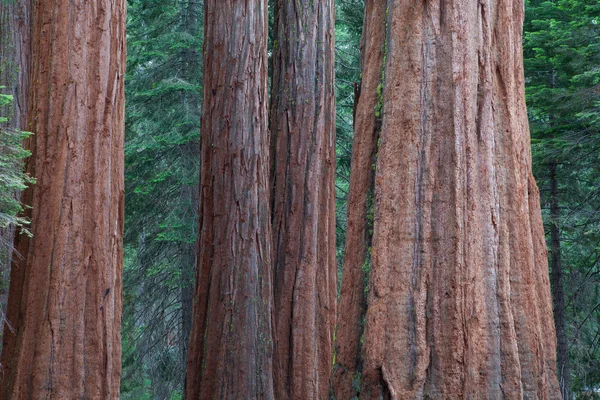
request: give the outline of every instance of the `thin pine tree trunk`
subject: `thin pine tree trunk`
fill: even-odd
[[[0,86],[4,86],[1,92],[13,95],[13,102],[3,115],[9,118],[7,125],[8,129],[26,130],[27,114],[29,99],[29,77],[31,61],[30,36],[31,0],[17,0],[13,2],[0,2]],[[3,317],[7,317],[7,306],[14,240],[15,228],[11,226],[4,228],[0,228],[0,313],[0,330],[5,321]],[[15,190],[14,197],[19,199],[22,194]],[[25,216],[30,217],[30,210],[25,210]],[[13,339],[8,336],[3,336],[8,342]],[[21,257],[17,252],[16,256]]]
[[[192,326],[192,318],[194,291],[193,285],[197,254],[197,243],[181,243],[181,283],[180,294],[182,311],[181,316],[181,354],[183,362],[184,376],[187,359],[189,339]],[[198,33],[200,5],[197,0],[184,0],[181,5],[182,25],[183,31],[195,38]],[[191,46],[182,50],[182,75],[189,84],[194,84],[200,76],[200,59],[196,48]],[[194,185],[183,185],[181,200],[183,204],[189,205],[190,209],[186,210],[185,215],[197,215],[199,197],[199,182]],[[199,94],[187,90],[183,92],[182,101],[186,109],[186,116],[190,117],[200,113]],[[199,142],[191,139],[182,149],[185,155],[191,160],[198,160],[200,153]],[[190,167],[195,166],[191,162]]]
[[[558,166],[556,160],[551,160],[549,167],[550,195],[550,212],[551,216],[550,233],[550,253],[551,283],[553,303],[553,311],[555,323],[557,342],[557,370],[563,399],[568,400],[572,398],[570,388],[571,384],[570,375],[570,368],[565,316],[565,302],[564,279],[561,256],[560,221],[559,192],[558,188],[557,171]]]

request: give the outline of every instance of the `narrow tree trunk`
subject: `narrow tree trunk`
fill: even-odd
[[[35,1],[33,10],[32,53],[32,84],[27,128],[35,133],[29,144],[33,154],[28,163],[28,169],[37,179],[36,185],[24,191],[24,202],[32,205],[32,239],[19,235],[16,248],[25,258],[14,258],[9,299],[9,322],[14,330],[6,328],[2,360],[3,370],[0,397],[8,399],[50,398],[83,398],[118,399],[121,364],[120,334],[121,302],[123,183],[123,145],[124,115],[123,76],[125,64],[125,1],[86,2],[81,0],[61,3]]]
[[[6,114],[9,118],[8,129],[27,130],[26,124],[29,99],[29,81],[31,49],[30,36],[31,0],[18,0],[13,2],[0,2],[0,85],[5,87],[2,92],[13,95],[14,100]],[[4,319],[6,315],[10,276],[10,267],[13,254],[13,248],[15,229],[11,226],[0,229],[0,326],[4,326]],[[21,197],[19,192],[15,192],[15,198]],[[31,216],[28,209],[25,213],[27,217]]]
[[[192,320],[194,289],[194,274],[198,247],[196,242],[192,243],[185,243],[181,244],[181,319],[181,348],[184,371],[187,364],[187,359],[189,339],[192,327]],[[182,51],[182,75],[188,84],[192,85],[197,82],[200,76],[200,61],[197,49],[193,45]],[[183,30],[192,37],[196,37],[198,33],[200,6],[198,0],[184,0],[181,5],[182,25]],[[197,216],[197,212],[199,208],[199,186],[198,182],[194,185],[185,185],[182,189],[182,204],[189,205],[190,209],[186,210],[185,214]],[[183,96],[183,103],[186,108],[186,116],[191,117],[200,113],[200,105],[199,96],[195,91],[185,90]],[[191,140],[183,146],[184,153],[191,160],[197,160],[200,156],[199,141]],[[189,168],[194,168],[196,163],[189,163]]]
[[[332,0],[307,0],[291,1],[277,0],[275,4],[275,46],[271,111],[271,129],[273,144],[274,175],[273,202],[275,334],[274,371],[275,399],[327,399],[333,354],[333,344],[337,287],[335,232],[335,112],[334,85],[334,5]]]
[[[29,102],[29,77],[31,62],[31,18],[32,0],[14,0],[16,1],[0,2],[0,86],[5,86],[7,91],[14,96],[10,121],[11,127],[26,131],[27,113]]]
[[[531,173],[531,159],[524,93],[521,39],[523,0],[502,0],[407,3],[387,1],[387,40],[381,43],[385,50],[385,77],[383,87],[383,117],[375,183],[375,212],[371,270],[363,352],[364,361],[360,399],[399,398],[561,398],[555,372],[556,351],[545,243],[537,188]]]
[[[383,44],[386,36],[386,5],[384,1],[368,0],[365,3],[365,14],[361,47],[362,77],[358,99],[355,99],[354,134],[351,175],[348,203],[346,238],[340,300],[337,319],[336,361],[332,381],[332,388],[336,399],[352,399],[360,392],[361,364],[361,338],[363,334],[363,323],[366,307],[366,273],[370,266],[370,249],[372,238],[373,189],[374,185],[376,153],[381,126],[382,88],[384,53]]]
[[[557,345],[557,371],[563,399],[567,400],[571,400],[570,385],[570,370],[565,317],[565,298],[561,254],[560,223],[560,199],[559,195],[557,174],[558,164],[556,159],[551,159],[549,163],[550,205],[550,215],[551,219],[550,230],[550,257],[551,285],[553,304],[553,311],[556,331]],[[550,76],[550,88],[556,88],[556,73],[553,67]],[[555,125],[555,117],[552,113],[549,117],[549,124],[551,128]]]
[[[190,337],[186,391],[186,399],[273,399],[272,362],[272,304],[271,237],[268,181],[269,143],[267,123],[267,0],[220,1],[205,0],[204,69],[204,92],[201,145],[200,234],[192,333]]]
[[[196,261],[196,246],[184,242],[181,247],[181,254],[182,270],[180,294],[181,308],[181,341],[180,345],[181,351],[181,359],[187,366],[187,359],[190,334],[192,329],[193,301],[194,297],[193,274],[189,270],[189,265],[195,265]],[[185,366],[184,373],[185,375]]]
[[[12,89],[15,87],[17,71],[13,41],[14,41],[13,35],[15,23],[14,14],[14,3],[8,3],[0,2],[0,93],[15,95],[17,91]],[[14,226],[9,226],[5,227],[0,224],[0,325],[4,326],[8,293],[8,287],[10,270],[10,266],[13,250]],[[12,105],[0,107],[0,116],[10,118],[8,122],[0,123],[0,130],[7,128],[14,129],[18,127],[18,122],[17,118],[13,118],[15,106]],[[0,154],[4,153],[4,149],[0,148]]]
[[[557,164],[555,160],[551,160],[549,167],[550,195],[550,212],[551,216],[550,233],[550,254],[551,282],[553,305],[557,342],[557,362],[558,376],[561,388],[563,399],[567,400],[572,398],[570,388],[571,384],[570,379],[570,370],[565,315],[565,298],[561,257],[560,224],[560,217],[559,196],[557,176]]]
[[[182,369],[184,378],[186,375],[186,370],[189,340],[192,327],[194,292],[194,273],[197,260],[197,242],[182,242],[180,247],[181,277],[180,295],[181,307],[181,341],[180,345],[181,349],[181,359],[183,363]],[[196,184],[192,186],[184,186],[182,196],[182,204],[188,204],[198,210],[198,198],[199,188]],[[191,142],[185,147],[194,147],[188,150],[191,156],[199,157],[199,153],[197,148],[198,142]],[[190,209],[188,214],[197,215],[194,211]]]

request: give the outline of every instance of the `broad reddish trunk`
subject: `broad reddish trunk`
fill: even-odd
[[[336,399],[351,399],[358,395],[360,387],[361,361],[361,339],[363,332],[363,321],[366,309],[366,272],[370,267],[370,250],[372,235],[373,190],[378,139],[381,127],[381,113],[382,101],[381,92],[384,52],[382,44],[385,40],[386,30],[386,5],[383,1],[367,0],[365,4],[365,14],[361,47],[362,79],[360,90],[355,91],[359,96],[355,101],[353,154],[348,203],[346,238],[340,300],[337,318],[336,362],[332,379],[332,389]]]
[[[332,0],[307,0],[291,1],[277,0],[275,4],[275,45],[271,116],[271,126],[274,169],[273,177],[273,202],[275,334],[274,371],[275,399],[327,399],[333,355],[333,344],[337,287],[335,232],[335,111],[334,88],[334,5]]]
[[[269,146],[267,103],[267,0],[205,0],[204,73],[204,93],[201,144],[201,154],[199,250],[192,328],[189,345],[186,399],[273,399],[272,363],[272,306],[271,235],[268,178]]]
[[[10,327],[6,327],[2,357],[3,370],[0,393],[2,399],[76,398],[118,399],[121,364],[120,328],[121,308],[124,101],[123,84],[125,61],[125,2],[120,0],[90,2],[79,0],[59,3],[36,1],[33,10],[31,90],[27,129],[34,132],[29,145],[33,154],[28,161],[28,171],[38,179],[36,185],[24,191],[24,202],[33,206],[31,228],[34,238],[18,237],[15,245],[24,258],[15,257],[12,269],[8,311]]]
[[[383,91],[383,117],[375,183],[375,211],[371,269],[363,351],[363,371],[360,399],[399,398],[561,398],[555,372],[556,350],[545,245],[538,191],[531,173],[531,159],[524,93],[521,39],[523,0],[489,0],[482,2],[459,0],[452,2],[387,2],[387,39],[381,43],[386,52]]]

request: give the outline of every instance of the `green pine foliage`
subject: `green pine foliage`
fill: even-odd
[[[33,178],[23,172],[22,160],[32,154],[21,146],[24,140],[31,134],[7,127],[8,116],[0,114],[0,229],[6,229],[12,227],[17,227],[25,234],[30,234],[26,228],[30,221],[18,215],[23,211],[23,206],[17,198],[16,194],[27,187],[27,185],[34,182]],[[13,96],[0,93],[0,110],[8,110],[13,101]]]
[[[182,393],[185,370],[185,358],[191,314],[183,312],[186,305],[191,308],[198,220],[198,199],[201,77],[201,31],[202,3],[195,0],[128,0],[128,71],[126,79],[126,198],[124,291],[122,399],[156,398],[175,399]]]
[[[21,191],[31,184],[35,183],[34,179],[24,172],[23,160],[32,154],[23,148],[23,141],[31,134],[11,128],[9,118],[12,112],[13,96],[0,93],[0,293],[8,294],[10,262],[13,251],[13,233],[31,235],[28,229],[30,221],[22,215],[24,207],[18,199]],[[5,318],[5,302],[0,302],[0,324],[4,326]],[[5,89],[1,85],[0,90]]]
[[[347,205],[350,181],[353,135],[353,114],[355,85],[360,84],[361,77],[360,56],[360,46],[362,31],[362,24],[364,5],[364,0],[337,0],[336,5],[336,21],[335,32],[336,36],[335,61],[336,83],[336,143],[337,147],[336,188],[336,233],[338,268],[341,276],[347,219]]]

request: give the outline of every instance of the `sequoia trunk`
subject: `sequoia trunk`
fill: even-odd
[[[267,0],[205,0],[204,73],[204,94],[202,124],[199,229],[199,248],[192,328],[189,347],[186,399],[273,399],[272,361],[272,305],[271,236],[268,179],[269,145],[267,106]]]
[[[275,4],[275,48],[271,114],[271,126],[274,169],[273,180],[273,202],[275,334],[274,371],[275,399],[327,399],[332,362],[337,278],[335,236],[335,192],[334,188],[335,162],[334,41],[333,0],[309,0],[289,1],[277,0]]]
[[[94,1],[74,0],[69,2],[34,1],[32,32],[32,75],[27,129],[35,132],[29,144],[32,155],[28,162],[28,169],[38,182],[24,192],[24,202],[32,205],[32,239],[22,235],[17,238],[17,249],[23,258],[15,257],[12,268],[8,310],[9,325],[5,330],[0,397],[4,399],[73,398],[118,399],[121,364],[120,330],[121,304],[123,181],[123,147],[124,113],[123,78],[125,63],[125,1]]]
[[[361,341],[366,304],[365,284],[368,271],[370,267],[370,249],[372,237],[373,193],[377,147],[381,126],[381,92],[384,51],[382,44],[385,40],[386,30],[385,18],[387,5],[383,1],[367,0],[365,4],[365,14],[361,47],[362,79],[359,90],[355,90],[355,100],[354,133],[350,187],[348,203],[346,238],[340,300],[337,319],[336,361],[333,374],[332,389],[336,399],[351,399],[358,395],[361,370]]]
[[[521,39],[523,0],[399,2],[379,0],[386,9],[386,39],[380,43],[385,52],[381,133],[376,166],[374,234],[363,352],[361,399],[405,398],[561,398],[556,375],[556,349],[545,243],[537,187],[531,173],[531,158],[524,91]],[[380,51],[376,44],[370,51]]]

